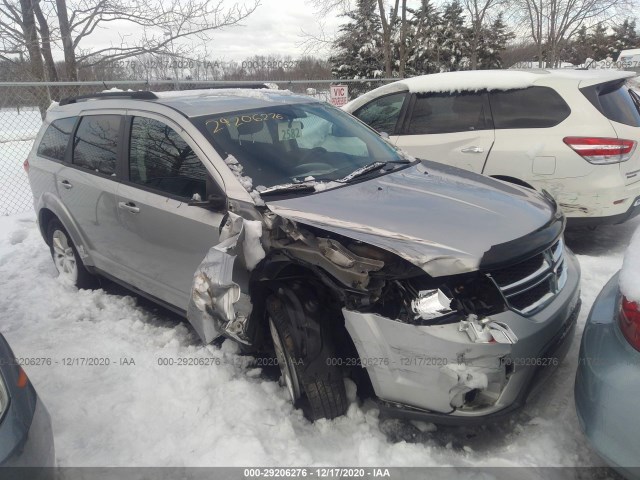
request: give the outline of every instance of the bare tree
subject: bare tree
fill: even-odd
[[[321,17],[325,17],[330,14],[341,14],[345,13],[351,9],[355,0],[306,0],[306,3],[313,8],[317,16]]]
[[[506,3],[506,0],[463,0],[463,4],[469,16],[470,28],[470,47],[471,51],[470,62],[470,69],[475,70],[478,64],[478,48],[481,42],[484,28],[490,13],[497,7]]]
[[[632,7],[632,0],[518,0],[523,19],[527,23],[532,38],[537,47],[538,63],[540,67],[546,66],[555,67],[561,59],[557,57],[564,45],[577,33],[581,26],[585,25],[589,26],[608,21],[618,15],[620,11]]]
[[[384,55],[385,73],[387,78],[392,77],[392,50],[393,34],[397,24],[397,18],[399,6],[399,0],[395,0],[395,5],[391,10],[387,19],[386,9],[384,0],[378,0],[378,6],[382,27],[383,51]],[[403,4],[406,10],[406,2],[403,2]]]
[[[93,67],[109,63],[114,63],[142,55],[163,53],[174,54],[179,49],[187,50],[182,41],[195,39],[201,42],[210,41],[213,31],[223,28],[238,25],[260,5],[260,0],[249,0],[245,3],[231,3],[224,0],[54,0],[0,0],[0,35],[7,47],[26,50],[33,65],[34,76],[44,78],[44,68],[39,69],[38,64],[45,64],[50,78],[54,75],[55,67],[51,53],[51,44],[55,43],[64,53],[65,77],[70,80],[77,80],[79,67]],[[103,48],[96,50],[83,49],[82,45],[96,31],[113,26],[115,22],[124,22],[138,26],[138,34],[133,38],[114,34],[118,40]],[[8,49],[4,47],[6,57]],[[39,29],[35,24],[36,17]]]
[[[305,3],[313,9],[315,17],[319,19],[318,24],[318,33],[314,33],[304,28],[300,29],[299,36],[301,40],[295,45],[301,49],[305,55],[313,55],[320,51],[328,51],[336,39],[336,34],[327,32],[325,19],[331,15],[343,16],[352,9],[353,5],[356,0],[305,0]]]

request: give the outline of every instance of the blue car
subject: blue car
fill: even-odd
[[[21,366],[19,366],[12,351],[4,338],[0,333],[0,478],[16,478],[43,479],[53,478],[55,459],[54,443],[51,420],[48,412]],[[31,468],[15,468],[11,467],[33,467]]]
[[[585,326],[582,338],[575,387],[575,403],[580,424],[592,446],[603,459],[627,478],[640,479],[640,444],[637,439],[640,428],[640,418],[638,406],[640,401],[640,305],[625,298],[620,292],[618,272],[605,286],[595,301]]]

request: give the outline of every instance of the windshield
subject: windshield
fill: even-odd
[[[251,178],[254,187],[269,187],[307,182],[328,182],[342,179],[353,172],[372,163],[407,162],[402,154],[371,130],[341,110],[324,103],[309,103],[309,104],[275,105],[266,108],[254,109],[196,118],[194,122],[207,136],[224,159],[231,154],[242,166],[243,175]]]

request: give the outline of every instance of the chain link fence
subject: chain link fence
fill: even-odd
[[[49,83],[41,82],[28,82],[20,83],[0,82],[0,215],[7,216],[27,211],[33,209],[33,201],[26,173],[23,168],[23,164],[27,157],[42,123],[42,119],[52,101],[58,101],[63,98],[81,95],[88,95],[110,89],[163,91],[172,90],[185,90],[262,83],[275,85],[279,88],[329,101],[331,84],[343,84],[349,86],[349,97],[352,99],[389,81],[385,79],[373,79],[371,80],[315,80],[228,82],[161,81],[153,82],[142,81],[76,82]]]

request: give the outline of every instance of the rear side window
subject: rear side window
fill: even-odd
[[[378,131],[393,134],[399,117],[400,112],[406,96],[405,92],[393,94],[384,96],[374,100],[354,112],[355,116],[368,125]]]
[[[77,118],[78,117],[69,117],[61,119],[54,120],[47,128],[38,147],[37,154],[49,158],[60,161],[64,161],[67,145]]]
[[[568,105],[556,91],[550,88],[536,86],[523,89],[504,91],[496,91],[489,93],[495,129],[542,128],[552,127],[559,124],[569,116],[571,111]]]
[[[434,134],[482,130],[490,128],[487,118],[487,111],[486,93],[482,92],[455,94],[433,94],[417,97],[412,113],[408,131],[409,134]]]
[[[175,196],[192,199],[204,199],[206,195],[206,187],[207,173],[206,169],[189,145],[183,140],[175,130],[159,121],[142,117],[134,117],[132,121],[130,140],[129,180],[134,183]]]
[[[117,156],[117,149],[119,137],[121,116],[117,115],[97,115],[82,117],[74,138],[73,164],[83,168],[107,175],[115,175]]]
[[[595,105],[601,112],[605,116],[610,120],[620,123],[636,127],[640,127],[640,114],[638,108],[640,104],[640,100],[637,94],[631,90],[623,83],[612,84],[593,88],[592,94],[597,95],[597,102],[600,105]],[[593,99],[586,95],[591,100]]]

